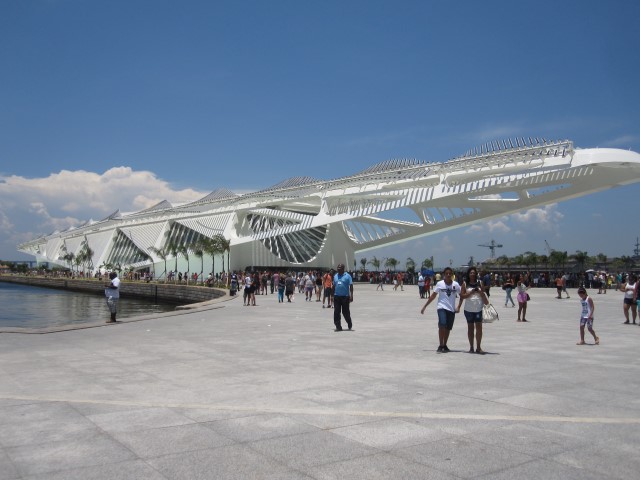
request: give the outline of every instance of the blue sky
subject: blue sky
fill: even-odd
[[[578,147],[615,147],[640,151],[640,36],[640,2],[635,0],[501,1],[179,1],[4,0],[0,10],[0,259],[30,259],[14,249],[17,243],[90,219],[101,219],[117,209],[131,212],[165,199],[174,202],[192,200],[222,186],[238,192],[266,188],[294,175],[326,179],[349,175],[392,157],[444,162],[484,142],[518,136],[573,140]],[[420,260],[434,255],[437,265],[466,263],[470,255],[479,261],[489,256],[489,250],[478,246],[494,239],[505,246],[497,254],[515,255],[528,250],[546,254],[544,240],[558,250],[586,250],[589,254],[630,255],[639,232],[637,210],[639,183],[509,217],[473,228],[464,228],[363,254]]]

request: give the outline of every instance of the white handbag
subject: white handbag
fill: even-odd
[[[482,315],[483,323],[491,323],[497,320],[499,320],[499,315],[497,311],[491,304],[488,304],[483,306],[483,311]]]

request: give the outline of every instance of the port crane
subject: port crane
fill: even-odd
[[[495,258],[495,249],[497,248],[501,248],[504,246],[501,244],[497,244],[493,238],[489,244],[485,244],[477,245],[482,247],[489,248],[490,250],[490,258]]]

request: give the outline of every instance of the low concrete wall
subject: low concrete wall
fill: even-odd
[[[194,286],[156,283],[132,282],[121,280],[120,291],[123,296],[135,296],[149,298],[159,301],[174,303],[178,305],[203,302],[222,297],[228,295],[225,290],[200,286]],[[92,279],[72,279],[53,277],[43,277],[12,275],[0,275],[0,281],[19,284],[92,293],[104,295],[105,282]]]

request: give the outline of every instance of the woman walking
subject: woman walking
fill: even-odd
[[[518,315],[517,322],[529,322],[526,318],[527,304],[530,298],[527,292],[529,287],[525,284],[523,275],[519,275],[516,282],[516,287],[518,292],[517,296],[518,304],[519,304],[518,311]]]
[[[490,303],[484,290],[482,282],[478,278],[478,273],[476,267],[470,267],[467,272],[466,278],[461,287],[461,291],[459,303],[456,311],[459,312],[464,299],[464,314],[466,318],[468,327],[469,353],[485,354],[481,347],[481,344],[483,332],[482,327],[482,318],[483,306]],[[475,334],[476,347],[474,351],[474,332]]]
[[[623,324],[629,324],[629,310],[631,309],[632,314],[632,318],[633,324],[636,324],[637,312],[637,304],[635,300],[636,290],[636,285],[637,279],[634,274],[629,274],[626,282],[621,284],[620,291],[624,292],[623,308],[623,312],[626,320]]]
[[[507,307],[509,300],[511,303],[512,307],[516,307],[512,297],[512,292],[514,288],[514,284],[509,274],[507,274],[507,276],[503,284],[503,291],[504,289],[506,294],[505,303],[505,307]]]

